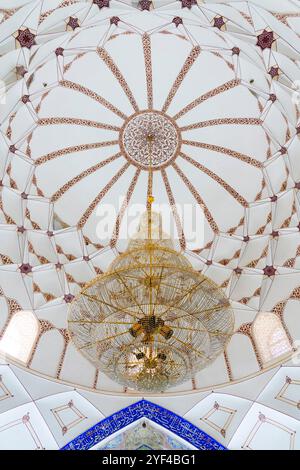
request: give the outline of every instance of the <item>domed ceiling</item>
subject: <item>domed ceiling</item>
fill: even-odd
[[[84,359],[71,342],[67,330],[68,306],[80,289],[98,274],[104,272],[115,257],[126,248],[127,206],[147,205],[149,152],[145,136],[149,131],[154,135],[153,158],[155,204],[171,208],[175,244],[198,270],[218,284],[230,299],[235,316],[235,332],[223,356],[184,385],[169,390],[174,394],[219,386],[261,373],[270,366],[263,361],[254,337],[253,323],[260,313],[269,312],[280,321],[290,345],[282,350],[273,366],[286,360],[293,352],[300,330],[297,318],[300,293],[300,233],[299,210],[300,167],[297,161],[300,148],[300,129],[295,82],[299,79],[300,13],[295,1],[265,1],[266,10],[257,2],[204,2],[193,0],[157,3],[143,0],[133,5],[116,1],[14,1],[2,11],[0,35],[0,76],[7,86],[6,101],[1,105],[1,140],[0,265],[1,305],[0,327],[3,335],[14,313],[19,310],[33,311],[39,322],[40,329],[36,344],[26,365],[32,372],[60,381],[108,393],[132,393],[110,380]],[[195,229],[178,209],[186,206],[203,211],[204,237],[195,237]],[[110,220],[112,230],[109,236],[100,238],[97,231],[103,207],[114,207]]]

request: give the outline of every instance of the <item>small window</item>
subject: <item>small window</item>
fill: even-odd
[[[286,353],[291,351],[291,346],[286,333],[278,317],[271,313],[261,313],[256,319],[253,325],[253,336],[261,358],[264,363],[272,361]]]
[[[34,314],[29,311],[21,311],[14,314],[14,315],[10,321],[0,342],[0,352],[8,355],[24,363],[28,362],[31,353],[36,341],[39,331],[39,324]]]

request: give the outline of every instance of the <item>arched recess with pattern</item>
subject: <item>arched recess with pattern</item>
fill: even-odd
[[[258,351],[258,353],[264,365],[265,365],[274,361],[285,354],[291,352],[292,348],[288,336],[279,318],[273,313],[260,313],[257,317],[252,326],[252,332],[254,341]]]
[[[39,323],[34,314],[30,311],[18,311],[11,318],[0,341],[0,353],[7,355],[27,365],[27,363],[34,348],[39,332]]]

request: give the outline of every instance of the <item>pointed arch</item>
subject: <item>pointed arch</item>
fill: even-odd
[[[5,354],[27,365],[27,363],[35,345],[39,332],[39,323],[33,312],[29,311],[17,311],[10,320],[0,342],[0,353]]]
[[[200,429],[185,419],[174,413],[158,405],[143,399],[121,410],[106,418],[76,438],[60,450],[88,450],[92,448],[103,440],[142,418],[146,418],[173,433],[195,447],[199,450],[225,450],[227,449]]]
[[[269,363],[281,356],[291,351],[291,346],[287,335],[279,318],[273,313],[260,313],[252,325],[253,338],[260,356],[263,364]]]

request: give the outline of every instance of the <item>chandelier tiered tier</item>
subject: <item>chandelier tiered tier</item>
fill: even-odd
[[[160,215],[152,211],[153,198],[152,193],[152,157],[153,137],[150,133],[147,137],[149,145],[149,191],[147,211],[143,214],[137,234],[131,239],[125,252],[117,257],[110,266],[107,272],[87,284],[71,304],[68,321],[70,335],[80,352],[100,370],[113,380],[127,388],[150,392],[159,392],[190,379],[223,352],[233,332],[234,322],[229,302],[219,287],[206,277],[194,270],[191,264],[184,255],[174,249],[172,240],[162,230],[162,221]]]

